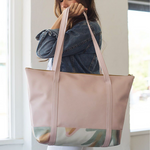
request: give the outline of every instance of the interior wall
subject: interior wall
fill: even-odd
[[[131,138],[131,142],[130,140],[131,144],[131,150],[150,150],[150,133],[145,133],[137,135],[132,135]]]

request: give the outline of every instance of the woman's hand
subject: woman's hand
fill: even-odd
[[[87,8],[86,8],[80,3],[73,3],[70,5],[69,14],[69,18],[75,17],[80,15],[85,11],[89,9]]]

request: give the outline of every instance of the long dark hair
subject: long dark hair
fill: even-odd
[[[101,28],[101,23],[99,17],[99,16],[96,9],[95,2],[94,0],[76,0],[77,2],[82,4],[85,8],[88,8],[88,10],[84,12],[87,14],[88,20],[93,21],[97,21]],[[76,24],[81,21],[85,20],[85,17],[83,13],[81,15],[76,17],[70,18],[68,19],[66,31],[70,29]],[[60,4],[60,0],[55,0],[54,11],[55,16],[58,18],[62,13]],[[49,60],[48,59],[40,61],[41,62]]]

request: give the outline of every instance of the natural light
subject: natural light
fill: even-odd
[[[150,13],[148,12],[137,11],[133,11],[129,10],[128,13],[128,18],[129,48],[129,73],[134,75],[135,79],[133,85],[130,98],[130,130],[133,131],[149,130],[150,128],[150,121],[149,117],[150,113]]]

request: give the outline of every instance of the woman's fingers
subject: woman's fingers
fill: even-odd
[[[86,9],[83,7],[79,10],[78,15],[81,15]]]
[[[72,3],[70,6],[70,11],[71,13],[75,11],[77,6],[78,6],[77,3]]]
[[[82,7],[82,4],[81,3],[79,4],[78,5],[74,13],[76,14],[74,15],[78,15],[78,14]]]
[[[86,8],[80,3],[72,3],[70,6],[69,18],[70,17],[74,17],[80,15],[82,14],[80,13],[84,13],[82,12],[87,10],[87,8]]]
[[[74,13],[77,8],[78,6],[78,3],[73,3],[72,8],[72,10]]]

